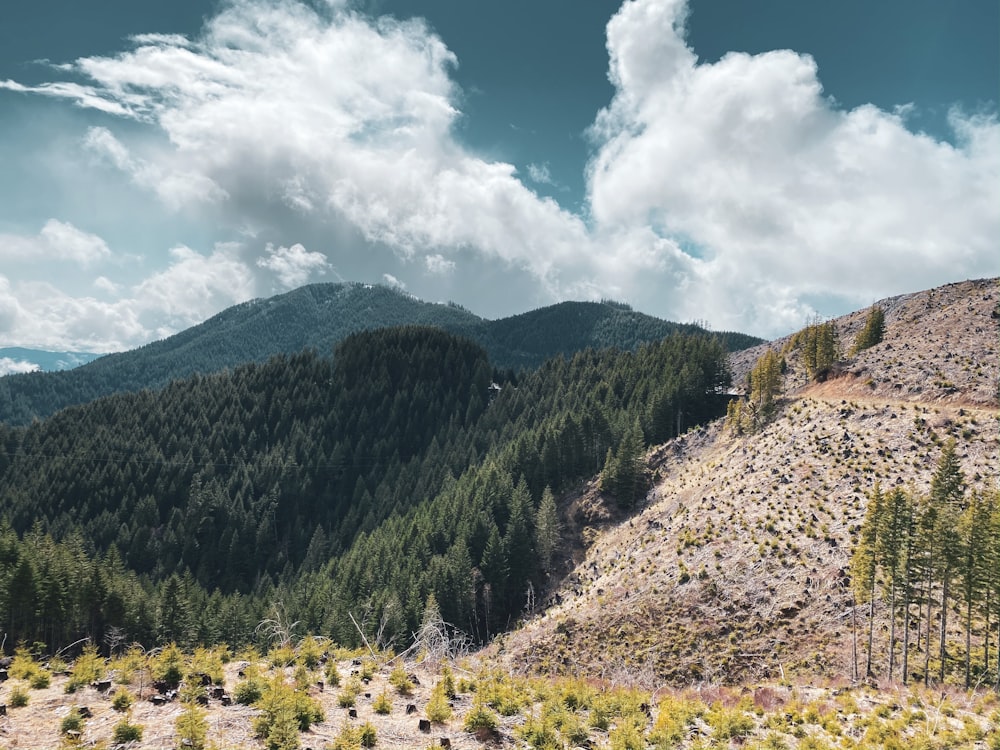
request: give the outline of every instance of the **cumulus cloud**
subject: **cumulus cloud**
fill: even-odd
[[[229,195],[211,178],[192,169],[185,169],[174,166],[165,166],[136,157],[105,127],[91,127],[83,143],[87,149],[111,162],[115,167],[129,175],[134,184],[154,192],[169,209],[176,210],[191,204],[212,203],[226,199]]]
[[[36,364],[25,361],[17,360],[7,357],[0,357],[0,376],[11,374],[34,372],[40,369]]]
[[[682,36],[687,7],[682,2],[628,1],[608,25],[609,75],[617,90],[613,102],[597,117],[592,131],[599,149],[589,168],[589,198],[594,219],[602,226],[649,226],[696,247],[689,275],[695,300],[726,311],[730,321],[768,333],[799,324],[809,294],[837,295],[858,305],[888,293],[917,289],[968,276],[996,274],[995,238],[1000,235],[1000,134],[996,119],[951,114],[959,145],[955,146],[907,130],[904,108],[889,113],[870,105],[844,112],[824,96],[814,58],[785,49],[757,55],[730,53],[714,64],[699,63]]]
[[[780,334],[802,324],[818,294],[852,305],[966,276],[995,274],[995,238],[1000,235],[1000,129],[995,118],[952,113],[956,146],[907,130],[905,107],[888,112],[869,105],[845,112],[824,95],[814,59],[785,49],[757,55],[731,53],[715,63],[700,63],[684,37],[687,4],[679,0],[628,0],[607,25],[607,45],[614,98],[594,119],[585,216],[573,214],[524,186],[511,164],[487,161],[462,146],[453,135],[460,98],[450,74],[457,58],[424,22],[367,18],[339,3],[312,7],[289,0],[232,0],[194,39],[161,34],[134,37],[132,49],[114,56],[81,58],[67,67],[81,83],[57,82],[32,87],[6,80],[0,87],[56,97],[148,125],[155,138],[125,143],[106,126],[89,130],[86,146],[170,207],[212,206],[225,211],[233,226],[265,231],[270,213],[282,210],[315,227],[347,224],[374,247],[387,246],[404,261],[420,257],[429,275],[452,273],[455,256],[507,265],[534,278],[536,298],[615,296],[666,317],[708,319],[714,326]],[[255,264],[219,248],[205,257],[185,247],[176,250],[170,269],[143,282],[138,289],[174,323],[241,297],[253,287],[253,269],[268,271],[287,286],[327,269],[319,255],[278,241]],[[542,185],[552,178],[544,163],[528,165],[528,179]]]
[[[330,265],[323,253],[307,251],[302,245],[297,243],[289,247],[280,247],[276,248],[271,244],[266,245],[266,256],[255,261],[257,266],[273,272],[284,289],[291,289],[305,284],[313,274],[321,275],[325,274]]]
[[[68,261],[84,266],[109,258],[112,254],[104,240],[97,235],[83,231],[71,224],[50,218],[35,237],[11,234],[0,234],[0,260],[9,261],[25,261],[33,263],[43,263],[47,261]]]
[[[390,287],[401,290],[406,290],[406,284],[391,274],[387,273],[383,273],[382,278],[385,284]]]
[[[258,296],[252,267],[241,258],[242,247],[234,244],[218,244],[210,253],[200,253],[185,246],[177,246],[170,251],[171,260],[168,266],[131,285],[117,284],[101,276],[94,284],[111,299],[69,294],[50,282],[28,280],[14,283],[0,275],[0,342],[51,350],[115,351],[132,348],[154,339],[162,338],[201,322],[222,309]]]

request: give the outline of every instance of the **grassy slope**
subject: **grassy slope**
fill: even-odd
[[[556,604],[508,637],[497,650],[512,668],[618,677],[646,675],[681,683],[699,680],[743,681],[783,675],[850,675],[851,597],[846,574],[854,536],[864,514],[868,493],[877,479],[885,486],[901,483],[926,491],[944,440],[954,436],[969,485],[980,488],[995,480],[1000,453],[995,395],[998,376],[997,281],[959,284],[887,301],[887,333],[882,344],[848,361],[844,376],[818,385],[807,385],[793,355],[789,358],[788,394],[778,417],[758,435],[736,438],[716,423],[651,451],[650,464],[659,478],[646,506],[629,519],[618,517],[594,488],[568,508],[567,523],[590,546],[567,551],[574,559],[569,573],[553,593]],[[862,311],[836,321],[847,348],[865,315]],[[734,370],[744,372],[759,350],[735,355]]]

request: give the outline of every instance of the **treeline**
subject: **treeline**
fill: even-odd
[[[857,602],[868,604],[866,675],[873,677],[880,668],[888,678],[940,680],[961,672],[967,687],[986,679],[1000,688],[1000,537],[1000,498],[996,491],[968,489],[956,455],[954,440],[944,446],[928,494],[897,486],[885,491],[877,484],[870,496],[868,507],[851,563],[852,582]],[[889,620],[888,651],[883,665],[877,664],[874,655],[875,604],[884,607]],[[949,628],[950,614],[957,613],[964,636],[960,645],[952,640],[955,622]]]
[[[656,443],[719,414],[725,404],[717,392],[729,382],[725,349],[715,338],[675,336],[632,353],[585,351],[569,359],[558,358],[516,379],[492,371],[483,348],[436,329],[405,328],[355,334],[339,346],[332,361],[309,352],[221,374],[175,382],[161,392],[114,395],[25,428],[0,428],[0,516],[8,518],[7,541],[21,552],[0,568],[0,619],[11,638],[59,644],[87,634],[99,641],[110,628],[121,628],[132,639],[194,643],[219,630],[233,646],[253,636],[249,624],[278,600],[305,627],[351,644],[359,637],[348,612],[386,638],[406,639],[417,626],[429,593],[434,593],[446,619],[479,640],[513,623],[542,586],[553,555],[551,496],[602,470],[609,452],[620,453],[623,442]],[[84,619],[66,598],[31,594],[40,590],[78,591],[72,568],[101,571],[104,590],[128,592],[119,598],[83,597],[93,611]],[[75,563],[60,568],[33,550],[68,546]]]
[[[308,348],[326,354],[348,335],[367,330],[408,325],[431,326],[473,340],[485,348],[494,367],[503,370],[533,369],[560,353],[567,356],[587,348],[633,349],[676,333],[703,335],[707,332],[697,326],[677,324],[609,304],[568,302],[497,321],[485,320],[458,306],[422,302],[403,292],[380,286],[347,283],[310,285],[279,296],[237,305],[198,325],[170,337],[127,352],[108,355],[74,370],[57,373],[32,373],[0,377],[0,423],[23,426],[66,407],[117,393],[164,388],[170,381],[236,368],[250,362],[261,364],[278,353],[291,356]],[[758,338],[728,332],[715,334],[730,351],[760,343]]]

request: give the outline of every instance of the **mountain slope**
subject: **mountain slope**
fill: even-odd
[[[748,679],[797,673],[850,676],[852,600],[847,566],[874,482],[926,492],[945,441],[955,439],[963,471],[971,488],[995,489],[1000,455],[997,402],[1000,291],[995,280],[963,283],[884,301],[887,326],[883,342],[843,362],[838,375],[820,384],[808,384],[795,352],[788,352],[785,398],[775,419],[756,435],[736,436],[719,421],[651,450],[648,463],[657,480],[644,509],[628,518],[592,485],[564,508],[567,526],[579,544],[566,549],[567,574],[553,589],[550,608],[504,640],[497,652],[514,668],[620,677],[644,674],[675,681]],[[862,311],[834,321],[847,348],[866,313]],[[746,372],[765,346],[732,355],[733,370]],[[885,635],[879,627],[876,642],[885,652]]]
[[[486,349],[494,368],[535,368],[546,359],[559,354],[570,355],[587,347],[632,349],[645,342],[659,340],[676,332],[699,333],[699,327],[667,322],[611,304],[589,303],[563,303],[499,321],[487,321],[457,306],[427,303],[387,287],[358,284],[315,284],[270,299],[256,300],[229,308],[201,324],[170,337],[127,352],[108,355],[70,372],[21,374],[0,378],[0,422],[12,425],[24,424],[70,405],[85,403],[108,394],[160,388],[171,381],[197,373],[206,374],[252,362],[262,362],[275,354],[294,354],[311,347],[324,356],[349,334],[363,330],[404,325],[430,325],[474,340]],[[730,350],[758,343],[759,339],[736,333],[722,333],[718,335]]]

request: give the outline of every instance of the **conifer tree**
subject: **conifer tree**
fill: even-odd
[[[559,519],[554,495],[550,487],[546,486],[543,492],[536,514],[535,530],[536,548],[542,570],[546,573],[551,572],[553,557],[559,546],[561,532]]]
[[[884,335],[885,323],[884,309],[874,304],[869,310],[864,324],[856,336],[851,352],[852,355],[876,345],[882,341]]]
[[[941,599],[941,611],[939,644],[940,662],[939,681],[944,681],[947,662],[947,617],[952,579],[961,560],[961,539],[958,532],[958,523],[964,504],[965,482],[956,453],[955,442],[952,438],[944,447],[931,483],[930,500],[938,508],[934,534],[934,540],[937,546],[940,563]]]
[[[871,494],[859,538],[850,562],[851,580],[855,602],[867,602],[869,606],[866,667],[865,674],[869,678],[873,676],[872,661],[875,589],[879,557],[879,533],[884,511],[884,496],[877,482]]]

